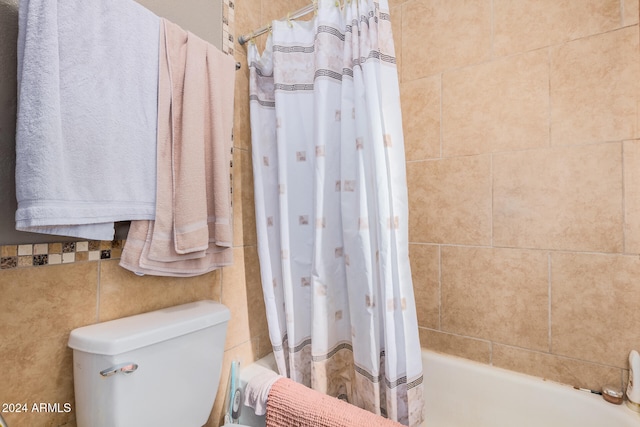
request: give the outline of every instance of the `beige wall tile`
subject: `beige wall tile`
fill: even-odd
[[[441,251],[441,327],[443,331],[534,349],[548,350],[548,257],[546,252],[514,249],[502,249],[442,246]]]
[[[549,146],[549,86],[548,53],[545,49],[535,51],[449,72],[443,74],[442,104],[443,152],[444,157],[484,153],[496,151],[513,150]]]
[[[491,343],[488,341],[476,339],[424,328],[419,328],[421,347],[425,349],[457,356],[483,363],[489,364],[491,359]]]
[[[101,261],[100,276],[100,293],[99,318],[101,322],[151,311],[195,301],[207,299],[220,301],[220,270],[190,278],[147,276],[140,277],[131,272],[120,267],[117,260],[109,261]]]
[[[599,390],[607,383],[621,387],[621,369],[558,356],[546,353],[537,352],[495,344],[493,347],[492,362],[494,366],[543,378],[577,387]]]
[[[0,402],[58,402],[74,404],[73,391],[71,351],[67,346],[68,335],[72,329],[96,322],[97,263],[83,263],[64,266],[51,266],[0,271],[0,356]],[[2,414],[10,425],[61,425],[72,419],[73,414],[28,413],[24,414]]]
[[[623,22],[624,26],[633,25],[639,23],[640,7],[640,0],[623,0]]]
[[[627,358],[630,350],[640,347],[640,336],[636,325],[640,325],[640,288],[637,281],[640,276],[640,259],[635,256],[587,254],[552,253],[552,302],[551,309],[552,326],[551,331],[553,353],[627,369]]]
[[[248,296],[245,279],[245,271],[244,248],[234,248],[234,264],[228,267],[223,271],[222,280],[222,303],[231,309],[231,318],[230,318],[227,338],[225,346],[225,350],[235,347],[250,340],[249,321],[249,313],[247,301]]]
[[[634,138],[637,134],[638,102],[638,84],[640,80],[638,27],[634,26],[611,32],[574,41],[551,49],[551,93],[551,139],[553,145],[563,145],[629,139]]]
[[[25,402],[28,406],[28,413],[3,413],[2,415],[9,426],[59,426],[69,422],[75,426],[74,417],[76,405],[74,400],[72,351],[67,346],[68,332],[61,336],[51,337],[38,341],[29,340],[14,351],[6,353],[0,348],[0,367],[1,379],[3,386],[0,390],[0,403],[14,403]],[[32,411],[32,404],[49,403],[71,404],[72,412],[40,412]]]
[[[247,292],[247,308],[249,312],[249,330],[252,337],[268,336],[268,328],[266,316],[266,310],[264,300],[257,247],[255,246],[246,246],[244,249],[245,275],[245,279]]]
[[[257,237],[255,213],[254,184],[253,168],[252,163],[251,151],[240,151],[241,185],[240,192],[241,190],[242,218],[242,244],[245,246],[257,245]]]
[[[622,251],[622,190],[621,145],[617,143],[592,145],[495,154],[493,162],[493,241],[496,246],[612,252]]]
[[[18,246],[16,245],[7,245],[5,246],[0,246],[0,256],[3,257],[12,257],[17,256],[18,252]]]
[[[262,5],[260,0],[237,0],[235,3],[235,11],[234,15],[236,35],[235,36],[234,53],[235,59],[241,63],[241,69],[236,72],[236,76],[234,98],[234,147],[246,148],[250,147],[251,138],[249,116],[249,67],[247,63],[247,50],[248,44],[241,46],[237,41],[239,36],[247,34],[263,25],[261,18]],[[256,39],[264,45],[263,41],[268,35],[263,35]]]
[[[418,162],[407,163],[407,174],[409,201],[409,233],[411,242],[488,245],[491,241],[491,156],[484,155]]]
[[[293,12],[309,4],[309,1],[305,0],[274,0],[266,1],[262,0],[262,15],[261,19],[262,23],[267,23],[277,19],[285,18],[289,12]],[[312,17],[311,14],[306,17],[300,19],[308,19]]]
[[[628,253],[640,253],[640,141],[625,141],[623,144],[624,178],[624,206],[625,210],[624,251]]]
[[[0,335],[0,348],[22,342],[66,335],[74,328],[94,323],[96,319],[95,305],[97,290],[97,263],[80,263],[66,266],[48,266],[35,268],[13,269],[0,271]]]
[[[243,175],[244,169],[242,160],[243,154],[246,155],[241,149],[235,147],[233,155],[233,184],[232,182],[233,190],[233,240],[233,247],[242,246],[244,237],[243,228],[244,227],[243,218],[244,211],[247,207],[242,203],[243,189]]]
[[[503,56],[557,44],[583,37],[613,30],[620,27],[620,0],[493,0],[494,16],[494,52],[496,56]]]
[[[401,87],[402,114],[406,156],[407,160],[421,160],[440,157],[441,80],[440,76],[434,76],[404,83]]]
[[[235,36],[234,52],[237,60],[245,60],[242,64],[243,68],[245,68],[246,62],[246,44],[242,47],[238,42],[238,37],[241,35],[247,34],[263,25],[262,18],[262,0],[236,0],[234,3],[234,24],[236,33]]]
[[[389,0],[388,3],[390,8],[401,6],[404,3],[408,1],[409,0]]]
[[[249,67],[246,63],[246,51],[236,54],[236,60],[242,63],[241,69],[236,71],[236,76],[234,92],[234,116],[233,139],[233,144],[235,148],[248,149],[251,145],[251,131],[249,117],[250,117],[249,86]],[[244,56],[244,62],[237,59],[240,55]]]
[[[260,336],[255,337],[258,341],[258,353],[257,357],[260,358],[264,357],[273,352],[273,347],[270,339],[268,331],[267,333]]]
[[[229,323],[228,337],[225,350],[241,344],[251,339],[268,333],[263,295],[261,285],[259,265],[256,247],[247,247],[245,248],[234,248],[234,265],[223,270],[223,280],[222,303],[231,308],[231,319]]]
[[[251,163],[251,153],[243,149],[235,149],[233,155],[233,246],[256,245],[258,240],[256,230],[256,215],[253,188],[253,166]]]
[[[427,76],[438,74],[445,70],[477,63],[489,59],[491,48],[491,0],[461,0],[453,2],[449,0],[414,0],[403,3],[402,41],[403,61],[403,81],[408,81]]]
[[[434,245],[427,245],[411,244],[409,248],[412,277],[418,321],[418,326],[436,329],[440,329],[439,314],[439,300],[440,292],[439,269],[439,247]]]

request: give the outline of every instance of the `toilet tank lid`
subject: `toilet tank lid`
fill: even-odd
[[[204,300],[132,316],[86,326],[73,330],[69,336],[68,346],[75,350],[96,354],[109,355],[115,355],[120,354],[213,326],[228,322],[230,315],[229,310],[223,305],[214,301]]]

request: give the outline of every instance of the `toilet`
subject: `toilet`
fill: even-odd
[[[201,427],[207,422],[215,399],[220,378],[227,326],[230,316],[229,310],[220,303],[205,300],[78,328],[71,332],[68,345],[73,351],[75,402],[77,427],[129,427],[162,426]]]

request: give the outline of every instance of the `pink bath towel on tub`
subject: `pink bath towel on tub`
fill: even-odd
[[[377,427],[400,427],[401,424],[374,414],[338,399],[322,394],[303,385],[286,378],[281,378],[272,385],[267,401],[266,422],[266,427],[352,427],[356,426]]]

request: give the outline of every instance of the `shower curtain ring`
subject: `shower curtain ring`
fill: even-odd
[[[287,15],[287,22],[290,28],[293,28],[293,24],[290,17],[291,15],[290,11]]]

